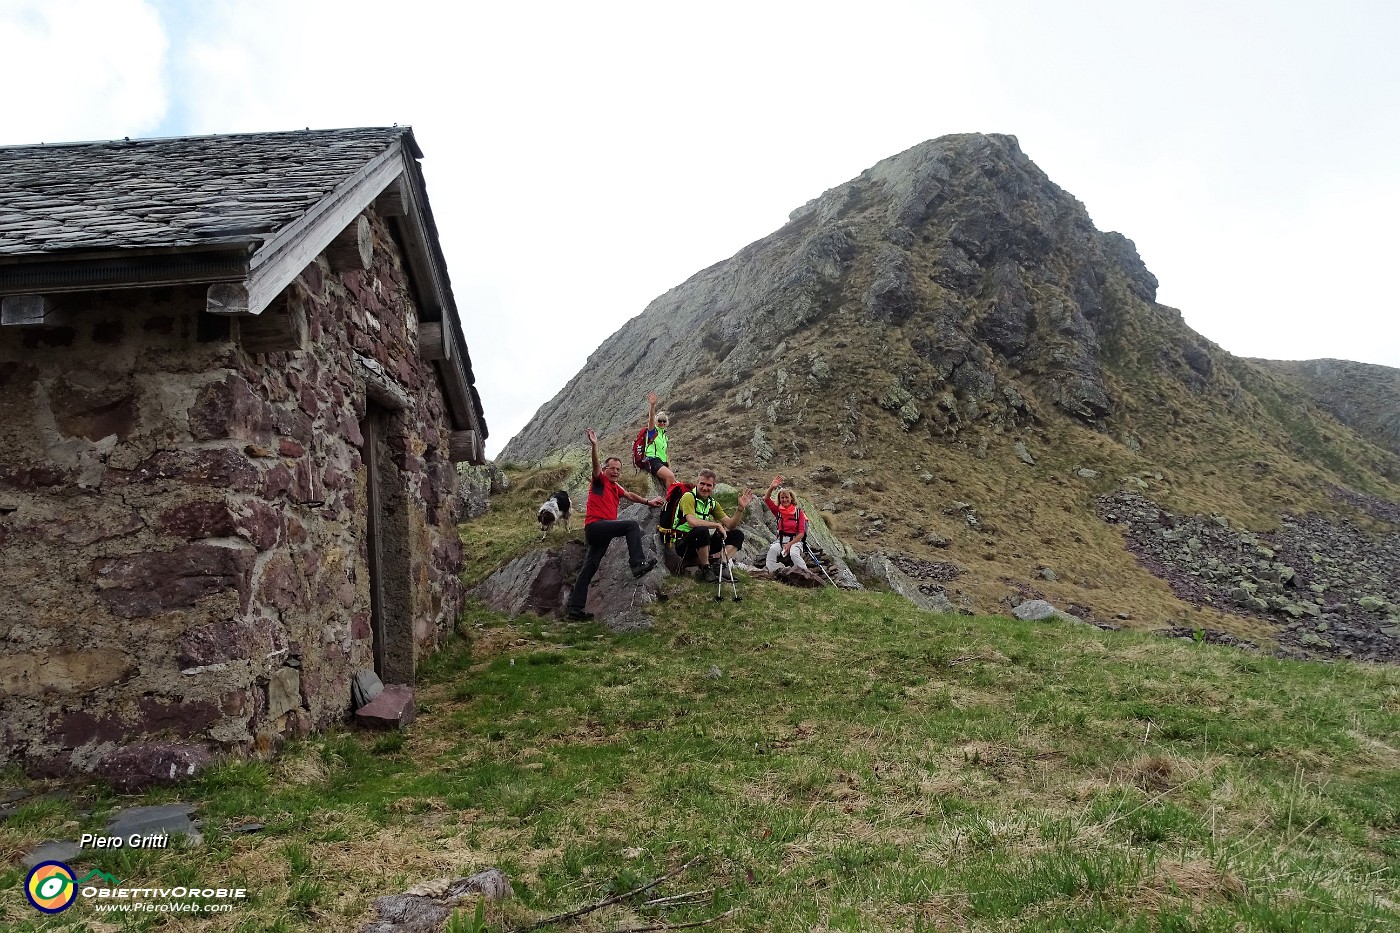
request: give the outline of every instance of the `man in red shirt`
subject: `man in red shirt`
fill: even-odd
[[[665,500],[661,497],[647,499],[626,490],[617,483],[622,471],[622,460],[616,457],[607,457],[600,470],[596,434],[591,428],[586,431],[590,444],[593,476],[587,498],[583,532],[589,549],[572,591],[565,618],[574,621],[589,621],[594,616],[584,610],[589,586],[612,540],[626,535],[633,577],[641,577],[657,565],[656,558],[646,558],[642,549],[640,527],[636,521],[617,519],[618,503],[621,498],[655,507],[663,505]]]

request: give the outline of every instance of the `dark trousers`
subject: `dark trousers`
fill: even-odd
[[[589,549],[572,591],[569,604],[570,609],[582,610],[586,602],[588,588],[612,540],[626,535],[629,552],[629,564],[636,569],[646,561],[642,548],[640,527],[635,520],[601,520],[588,523],[583,530]]]
[[[741,529],[728,530],[723,538],[718,530],[705,528],[697,528],[683,534],[676,546],[677,555],[684,561],[688,561],[695,556],[699,549],[708,546],[712,558],[724,547],[730,544],[736,548],[742,547],[744,536]]]

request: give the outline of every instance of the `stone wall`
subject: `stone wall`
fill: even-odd
[[[0,328],[0,761],[23,760],[36,772],[97,768],[120,745],[190,740],[243,751],[264,751],[282,737],[326,726],[347,716],[351,672],[373,666],[363,426],[367,410],[366,378],[387,379],[407,392],[408,409],[384,412],[381,484],[395,489],[392,519],[404,529],[398,563],[406,572],[413,657],[431,649],[461,611],[455,475],[447,450],[449,423],[437,374],[417,353],[417,314],[399,254],[382,222],[372,217],[375,240],[373,267],[334,275],[323,256],[305,269],[284,296],[294,311],[305,313],[310,337],[304,352],[248,354],[238,344],[239,321],[206,315],[204,288],[170,288],[61,297],[55,326]]]

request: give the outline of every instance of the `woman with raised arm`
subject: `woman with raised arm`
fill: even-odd
[[[782,475],[775,475],[765,495],[764,503],[778,520],[778,537],[769,548],[766,556],[765,567],[770,572],[776,570],[780,564],[780,556],[790,558],[794,566],[806,570],[807,566],[802,553],[807,524],[805,514],[797,504],[795,494],[787,488],[780,488],[783,481]],[[776,489],[777,494],[775,503],[773,494]]]
[[[664,488],[669,489],[675,482],[675,475],[669,466],[667,429],[670,417],[666,411],[657,411],[658,396],[653,392],[649,392],[647,397],[649,403],[648,428],[645,437],[645,469],[662,483]]]

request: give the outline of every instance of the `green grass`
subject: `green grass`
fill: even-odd
[[[201,850],[115,850],[83,863],[139,884],[226,884],[247,887],[252,901],[233,913],[196,918],[131,915],[121,930],[356,930],[378,896],[497,865],[513,880],[516,898],[486,907],[482,923],[496,933],[629,890],[698,856],[702,861],[645,896],[699,893],[678,903],[645,907],[640,897],[595,913],[570,928],[596,931],[698,921],[734,910],[715,930],[1387,930],[1400,921],[1400,669],[1288,662],[1204,644],[1050,623],[928,614],[889,594],[797,590],[740,577],[744,602],[715,602],[711,588],[671,579],[650,631],[628,635],[469,608],[453,641],[419,668],[418,718],[407,733],[331,733],[285,747],[276,761],[227,761],[186,787],[150,794],[140,802],[196,801],[207,841]],[[99,790],[82,808],[63,800],[33,802],[0,826],[0,850],[14,857],[39,840],[100,828],[113,807],[134,803]],[[0,928],[17,930],[82,929],[86,906],[43,920],[24,903],[19,869],[0,872]],[[533,544],[517,513],[496,509],[465,537],[497,544],[476,550],[471,574]],[[259,834],[230,832],[247,819],[266,824]],[[454,922],[471,930],[475,905],[468,903]],[[520,482],[512,494],[525,501],[540,491]]]
[[[477,648],[452,645],[425,668],[419,691],[427,708],[399,747],[379,735],[331,735],[292,748],[278,763],[227,763],[181,793],[200,802],[210,840],[194,874],[203,879],[241,877],[260,897],[245,913],[205,921],[213,929],[235,929],[255,912],[292,930],[351,928],[375,896],[497,864],[512,878],[517,898],[486,910],[488,929],[497,930],[624,891],[699,854],[704,861],[651,896],[713,888],[695,904],[660,912],[629,905],[602,911],[593,930],[641,924],[658,916],[682,923],[738,908],[720,929],[1380,930],[1394,925],[1400,862],[1400,672],[1390,669],[1284,662],[1209,646],[1057,625],[928,615],[889,595],[779,589],[775,584],[741,582],[747,601],[715,603],[708,588],[673,580],[674,593],[652,632],[623,636],[532,620],[520,625],[477,611]],[[169,881],[191,872],[187,858],[124,851],[97,862],[122,877]],[[51,929],[24,911],[9,873],[0,918],[18,929]],[[28,823],[0,828],[6,840],[54,831],[66,812],[36,810]],[[268,823],[264,834],[231,838],[219,829],[244,816]]]
[[[561,531],[556,531],[544,541],[540,540],[538,525],[533,520],[542,501],[555,491],[568,485],[576,475],[587,473],[587,466],[580,467],[573,463],[563,463],[546,469],[532,470],[509,466],[504,470],[509,486],[504,492],[492,497],[487,514],[462,526],[462,539],[466,556],[466,568],[462,575],[463,582],[469,587],[475,586],[508,561],[538,547],[557,546],[563,539]],[[581,499],[573,504],[572,528],[576,530],[582,526],[584,504]]]

